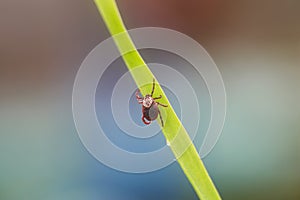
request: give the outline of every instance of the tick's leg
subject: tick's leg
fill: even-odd
[[[152,122],[150,121],[148,122],[146,121],[144,116],[142,116],[142,122],[143,120],[144,124],[148,125]]]
[[[158,97],[153,98],[154,100],[159,99],[163,98],[162,97],[162,95],[161,95]]]
[[[142,99],[139,95],[139,91],[140,93],[139,89],[137,89],[135,95],[137,100]]]
[[[153,85],[151,95],[151,98],[154,92],[155,86],[155,79],[153,77]]]
[[[140,97],[138,93],[139,93],[139,89],[137,89],[135,95],[138,102],[140,105],[143,101],[143,98]]]
[[[164,126],[164,122],[163,121],[162,116],[159,109],[158,110],[158,114],[159,114],[162,127]]]
[[[157,104],[164,107],[168,107],[168,105],[165,105],[158,102],[156,102]]]

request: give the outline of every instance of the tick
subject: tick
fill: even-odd
[[[142,104],[142,120],[144,123],[144,124],[148,125],[158,117],[159,114],[160,118],[160,119],[162,127],[164,126],[164,123],[158,106],[168,107],[168,105],[165,105],[155,101],[155,100],[163,98],[161,94],[159,97],[152,97],[154,92],[155,86],[155,79],[153,79],[153,84],[151,94],[148,94],[143,97],[140,97],[138,93],[139,93],[139,89],[135,92],[136,98],[139,104]]]

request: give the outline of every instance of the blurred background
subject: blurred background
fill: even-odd
[[[144,174],[129,174],[113,170],[100,163],[89,154],[80,141],[75,128],[72,116],[71,101],[73,82],[81,63],[88,53],[99,43],[110,36],[95,6],[93,1],[67,0],[34,0],[20,1],[0,0],[0,173],[0,200],[28,199],[33,200],[66,200],[107,199],[111,200],[128,199],[198,199],[177,163],[155,172]],[[117,2],[127,28],[154,26],[169,28],[185,33],[200,43],[209,53],[219,68],[224,80],[228,103],[227,116],[223,132],[217,144],[211,153],[204,158],[204,162],[223,199],[300,199],[300,90],[300,1],[296,0],[212,0],[208,1],[200,0],[154,0],[150,1],[136,0],[125,0]],[[120,74],[126,69],[120,61]],[[107,74],[116,74],[112,67]],[[109,89],[105,89],[105,78],[102,85],[109,95]],[[102,112],[100,103],[98,111]]]

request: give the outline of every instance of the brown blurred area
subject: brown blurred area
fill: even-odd
[[[3,97],[10,95],[26,94],[31,92],[35,93],[44,90],[62,85],[68,80],[73,79],[80,64],[88,52],[100,41],[109,36],[92,1],[81,1],[77,0],[67,1],[60,1],[56,0],[46,1],[31,0],[27,1],[12,1],[6,0],[0,2],[0,86]]]
[[[101,19],[92,1],[67,0],[61,1],[56,0],[48,1],[29,0],[25,1],[17,1],[1,0],[0,5],[0,64],[1,68],[0,78],[2,91],[4,85],[12,86],[16,92],[27,86],[41,88],[45,85],[60,82],[73,77],[75,72],[85,55],[99,42],[109,36]],[[215,58],[218,62],[218,54],[226,53],[230,46],[226,41],[234,40],[240,43],[254,43],[258,46],[263,44],[285,46],[291,49],[291,56],[299,56],[299,40],[300,28],[299,24],[300,12],[300,1],[294,0],[283,1],[279,0],[265,0],[261,1],[239,0],[231,1],[213,0],[209,1],[201,0],[188,0],[184,1],[164,0],[143,1],[139,0],[116,1],[120,8],[121,13],[128,28],[133,28],[147,26],[159,26],[174,29],[187,34],[196,39],[213,54],[216,53]]]
[[[277,40],[286,38],[290,40],[296,39],[299,40],[300,29],[299,22],[300,12],[299,14],[300,2],[296,0],[289,0],[285,1],[277,0],[256,0],[252,1],[248,0],[230,0],[226,1],[218,0],[213,0],[209,1],[203,0],[193,0],[179,1],[169,0],[161,1],[159,0],[149,1],[126,0],[128,1],[117,1],[122,9],[121,11],[129,28],[133,28],[138,26],[161,26],[177,30],[202,40],[210,38],[220,38],[235,37],[239,35],[245,39]]]

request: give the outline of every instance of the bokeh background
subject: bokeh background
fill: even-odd
[[[177,163],[158,171],[145,174],[128,174],[110,169],[93,158],[86,150],[79,140],[72,118],[71,99],[73,82],[80,64],[88,53],[100,42],[110,36],[92,0],[88,1],[72,0],[34,0],[20,1],[0,0],[0,177],[0,200],[28,199],[33,200],[66,200],[107,199],[111,200],[158,199],[198,199]],[[204,160],[206,166],[221,194],[224,199],[300,199],[300,92],[300,0],[212,0],[208,1],[200,0],[154,0],[150,1],[132,0],[117,1],[127,27],[132,28],[148,26],[156,26],[170,28],[187,34],[204,46],[219,67],[225,83],[228,101],[227,117],[223,133],[214,149]],[[102,111],[100,101],[98,112]]]

